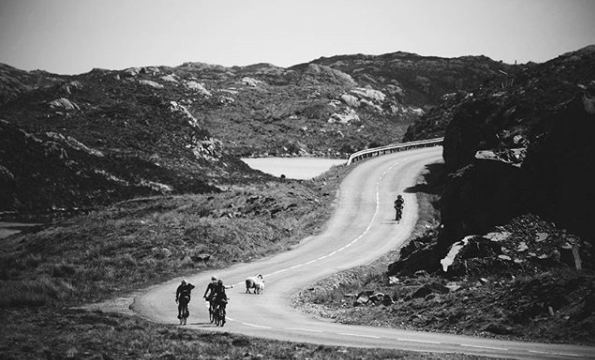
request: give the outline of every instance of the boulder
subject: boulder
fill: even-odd
[[[341,95],[341,100],[347,105],[351,107],[357,108],[360,104],[359,99],[355,96],[348,94],[345,94]]]
[[[344,124],[348,124],[352,122],[360,122],[360,120],[359,116],[356,111],[350,108],[348,108],[342,113],[333,113],[328,120],[329,125],[330,124],[337,123]]]
[[[189,89],[193,90],[206,97],[208,97],[212,96],[212,93],[205,88],[204,85],[195,81],[189,81],[184,84],[188,89]]]
[[[350,75],[339,70],[329,67],[329,66],[310,63],[307,68],[305,72],[306,75],[313,75],[317,79],[323,79],[334,84],[342,85],[347,86],[354,86],[357,84]],[[318,83],[320,80],[317,80]]]
[[[358,95],[369,100],[382,103],[386,99],[386,95],[381,91],[368,88],[357,88],[350,91],[353,92],[351,93]]]
[[[163,85],[151,80],[142,79],[138,81],[140,85],[141,84],[144,85],[149,86],[156,89],[163,89],[164,87],[164,85]]]
[[[211,255],[209,254],[196,254],[198,255],[193,255],[191,256],[191,260],[194,262],[203,262],[205,263],[209,261],[211,257]]]
[[[263,81],[259,80],[249,77],[245,77],[241,79],[242,84],[247,85],[253,87],[258,87],[261,85],[265,84]]]
[[[433,283],[429,284],[425,284],[416,290],[411,296],[411,298],[424,298],[429,295],[432,294],[445,294],[449,292],[450,290],[449,288],[440,284],[436,283]]]
[[[80,110],[79,106],[68,99],[66,98],[61,98],[54,100],[49,103],[50,108],[55,108],[67,110]]]
[[[357,295],[354,305],[355,306],[361,305],[365,305],[367,304],[371,301],[371,297],[375,294],[373,290],[366,290],[361,292]]]
[[[162,80],[167,82],[178,83],[178,82],[174,75],[173,74],[169,74],[161,77]]]
[[[513,333],[511,329],[501,324],[495,323],[490,323],[483,328],[483,331],[492,333],[498,335],[509,335]]]

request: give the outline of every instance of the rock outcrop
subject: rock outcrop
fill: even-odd
[[[594,46],[566,54],[543,64],[533,64],[525,68],[502,74],[471,92],[462,92],[444,97],[444,103],[429,111],[408,133],[407,139],[416,139],[444,134],[444,169],[448,175],[440,198],[441,225],[431,244],[425,244],[426,251],[407,254],[399,262],[391,264],[389,274],[405,271],[411,272],[424,268],[434,272],[443,271],[439,261],[444,259],[456,243],[469,236],[482,236],[521,217],[531,214],[587,241],[594,242],[591,225],[595,220],[595,186],[595,144],[592,140],[595,129],[595,56]],[[542,255],[571,267],[582,266],[574,248],[560,245],[555,252],[575,260],[561,261],[554,254]],[[494,250],[489,258],[500,264],[515,266],[514,256]],[[526,252],[529,243],[518,244],[517,252]],[[472,245],[480,248],[484,243],[472,241]]]
[[[595,220],[595,209],[591,205],[595,199],[595,189],[592,185],[595,181],[595,143],[591,140],[595,130],[595,113],[591,110],[595,93],[595,70],[592,66],[595,56],[592,52],[579,51],[559,58],[516,76],[514,84],[505,89],[480,90],[457,107],[445,132],[444,155],[447,170],[454,174],[450,187],[443,199],[445,225],[455,239],[470,233],[485,231],[488,227],[500,223],[523,212],[537,213],[580,235],[587,236],[591,231],[588,224]],[[480,150],[490,150],[498,156],[493,161],[476,159]],[[520,149],[524,153],[511,163],[509,155]],[[470,187],[485,186],[474,191]],[[492,221],[483,222],[478,216]],[[475,199],[470,200],[472,192]]]
[[[402,53],[378,56],[351,55],[317,60],[287,68],[266,64],[229,67],[199,63],[186,63],[176,67],[135,67],[122,70],[93,69],[90,73],[71,76],[22,71],[4,65],[0,65],[0,118],[47,144],[46,152],[57,154],[62,166],[77,164],[87,169],[97,167],[93,172],[78,171],[79,175],[104,178],[120,184],[138,184],[152,192],[175,193],[206,181],[217,186],[236,176],[244,178],[247,167],[231,156],[287,155],[311,155],[329,157],[345,157],[357,150],[399,141],[408,125],[423,113],[423,108],[436,103],[440,96],[456,90],[469,90],[500,70],[510,67],[486,58],[447,59]],[[3,150],[0,164],[17,180],[16,199],[32,196],[22,186],[25,173],[17,171],[12,150],[1,133]],[[40,156],[39,152],[20,151],[17,163],[37,163],[28,156]],[[44,174],[39,176],[49,181],[40,188],[51,189],[55,180],[48,167],[42,167]],[[83,159],[72,160],[72,156],[79,153],[93,163],[82,164]],[[74,197],[64,197],[69,200],[55,206],[75,205]],[[161,175],[153,177],[147,175],[155,165]],[[110,194],[106,199],[127,198],[122,194]],[[139,164],[122,170],[115,159],[122,164]],[[49,140],[47,134],[55,134],[62,138]],[[73,176],[68,186],[78,187]],[[34,204],[21,201],[28,209]],[[43,206],[55,202],[47,198]]]

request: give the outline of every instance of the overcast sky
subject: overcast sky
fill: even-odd
[[[595,0],[180,0],[0,0],[0,62],[25,70],[39,69],[61,74],[77,74],[89,71],[93,68],[122,69],[133,66],[162,65],[175,66],[192,61],[231,66],[265,62],[287,67],[325,56],[362,53],[372,55],[403,51],[429,56],[454,57],[468,55],[485,55],[508,63],[543,62],[562,54],[595,43]]]

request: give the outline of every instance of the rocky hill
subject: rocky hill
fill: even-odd
[[[415,239],[402,249],[398,260],[389,265],[388,275],[418,278],[413,282],[424,285],[420,296],[430,301],[423,305],[410,303],[412,297],[407,298],[400,308],[417,305],[418,312],[434,317],[430,325],[449,331],[469,333],[486,332],[499,335],[542,338],[546,332],[552,341],[591,342],[595,333],[595,240],[591,226],[595,220],[595,212],[592,205],[595,201],[595,144],[592,140],[595,125],[595,45],[556,57],[550,61],[503,73],[470,92],[461,91],[445,96],[442,103],[427,112],[420,121],[409,129],[406,139],[419,139],[444,136],[444,164],[426,185],[439,211],[440,224]],[[447,298],[474,299],[448,307],[451,314],[466,314],[446,322],[435,310]]]
[[[444,136],[444,163],[429,165],[417,185],[404,191],[416,193],[421,211],[414,235],[407,245],[368,267],[347,270],[322,280],[299,293],[296,303],[306,311],[339,323],[380,326],[530,341],[593,344],[595,337],[595,241],[591,227],[594,222],[595,144],[592,140],[595,129],[595,46],[562,55],[546,63],[511,68],[484,82],[472,91],[458,91],[442,96],[442,101],[427,111],[407,132],[405,139],[414,140]]]
[[[267,64],[259,64],[243,67],[227,67],[197,63],[186,63],[176,67],[149,67],[114,70],[95,69],[89,73],[71,76],[52,74],[41,71],[25,72],[0,63],[0,210],[36,210],[94,206],[136,196],[212,191],[235,182],[256,181],[263,176],[250,171],[236,156],[285,156],[306,155],[342,157],[362,148],[399,141],[408,126],[445,93],[471,89],[508,66],[483,57],[448,59],[395,53],[379,56],[352,55],[319,60],[285,69]]]
[[[590,224],[595,218],[595,212],[591,205],[595,199],[593,184],[595,171],[595,144],[590,140],[595,128],[595,45],[574,52],[565,54],[548,62],[501,75],[486,82],[472,92],[461,92],[446,96],[445,101],[427,113],[406,135],[407,140],[444,135],[444,155],[446,171],[451,174],[442,201],[442,214],[448,244],[467,235],[485,232],[490,228],[525,213],[534,213],[586,238],[591,238]]]

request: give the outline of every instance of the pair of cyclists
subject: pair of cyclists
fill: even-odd
[[[214,308],[219,307],[223,309],[224,313],[228,299],[225,290],[234,286],[225,286],[222,280],[217,278],[216,276],[212,276],[211,281],[208,285],[203,296]],[[178,319],[181,319],[184,311],[187,311],[187,306],[190,300],[191,290],[195,288],[195,286],[182,280],[176,291],[176,303],[178,303]]]

